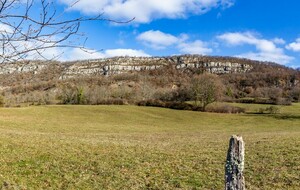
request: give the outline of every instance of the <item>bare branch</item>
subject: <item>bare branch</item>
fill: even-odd
[[[103,12],[93,17],[79,17],[71,19],[65,19],[66,11],[58,12],[57,11],[55,4],[52,0],[0,0],[0,62],[9,62],[23,59],[33,54],[39,55],[41,57],[45,58],[41,53],[47,49],[54,48],[62,48],[64,47],[84,49],[84,43],[86,42],[86,38],[81,42],[76,41],[76,43],[72,41],[73,36],[83,37],[78,33],[81,22],[98,21],[104,21],[123,24],[131,22],[134,18],[123,22],[113,20],[103,17]],[[80,0],[76,0],[71,6],[75,6]],[[36,13],[37,7],[40,12],[38,17]]]

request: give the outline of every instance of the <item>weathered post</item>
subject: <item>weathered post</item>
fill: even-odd
[[[242,137],[240,136],[233,135],[230,139],[228,152],[227,154],[227,158],[225,166],[225,190],[245,190],[245,182],[243,174],[244,166],[244,151],[245,153],[244,146],[244,142]]]

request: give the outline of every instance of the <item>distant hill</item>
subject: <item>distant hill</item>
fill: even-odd
[[[75,103],[77,101],[65,100],[69,95],[72,100],[80,91],[85,97],[85,101],[80,103],[93,104],[105,103],[112,101],[131,103],[147,99],[168,99],[167,95],[173,96],[176,93],[184,93],[189,94],[188,89],[192,78],[203,73],[217,74],[222,81],[225,87],[224,100],[229,101],[234,101],[244,99],[265,99],[274,101],[281,98],[287,101],[298,101],[300,98],[299,85],[300,77],[299,70],[286,67],[275,63],[254,61],[253,60],[230,57],[204,56],[195,55],[182,55],[178,56],[156,57],[118,57],[103,59],[66,62],[48,61],[25,61],[14,63],[0,65],[0,89],[5,100],[5,105],[34,104]],[[168,98],[173,101],[174,97]],[[189,99],[188,94],[185,99]],[[159,96],[167,96],[163,98]]]

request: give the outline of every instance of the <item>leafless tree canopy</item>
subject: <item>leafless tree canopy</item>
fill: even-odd
[[[0,48],[0,62],[10,62],[22,59],[24,59],[36,56],[43,57],[43,52],[50,48],[59,47],[69,47],[84,48],[84,45],[86,38],[79,34],[78,31],[81,23],[88,21],[102,21],[104,20],[112,22],[117,22],[103,17],[102,13],[93,17],[79,17],[70,19],[66,19],[66,15],[65,11],[58,11],[53,0],[0,0],[0,33],[1,37]],[[76,38],[80,38],[80,40],[76,40]],[[77,0],[73,5],[77,3]]]
[[[192,86],[191,88],[193,93],[193,98],[195,102],[196,105],[200,105],[202,108],[204,112],[205,110],[207,105],[216,101],[220,99],[222,96],[223,91],[224,87],[222,82],[218,76],[217,75],[209,74],[206,73],[199,76],[194,77],[191,82]]]

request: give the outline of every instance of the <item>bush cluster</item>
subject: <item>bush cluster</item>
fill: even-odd
[[[276,106],[270,106],[266,108],[259,108],[258,113],[262,114],[265,113],[272,114],[276,114],[280,113],[280,109],[281,111],[280,107]]]
[[[265,98],[252,98],[248,97],[250,98],[242,98],[235,101],[235,102],[239,103],[256,104],[265,104],[282,105],[291,105],[292,101],[286,98],[279,98],[281,97],[273,99]]]
[[[182,102],[164,102],[160,100],[143,100],[145,101],[140,101],[136,103],[139,106],[145,106],[158,107],[174,109],[179,110],[185,110],[198,111],[202,111],[202,107],[196,106],[188,103]]]
[[[230,113],[234,114],[241,113],[245,113],[245,108],[237,107],[238,106],[224,105],[220,105],[216,106],[211,106],[206,109],[206,111],[210,112],[223,113]]]

